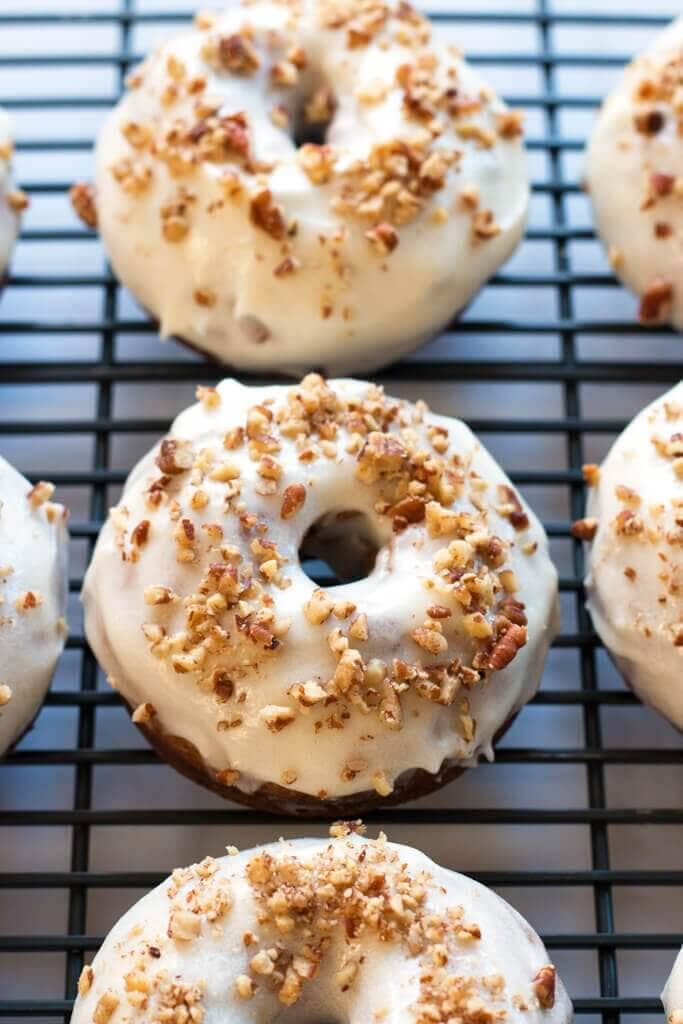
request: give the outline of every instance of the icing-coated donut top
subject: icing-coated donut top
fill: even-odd
[[[0,108],[0,284],[1,284],[19,228],[19,215],[29,202],[23,192],[13,187],[11,176],[11,159],[12,155],[11,124],[6,112]]]
[[[436,773],[446,759],[469,762],[490,751],[495,734],[534,693],[555,624],[556,578],[542,528],[499,467],[462,422],[430,413],[425,407],[387,397],[379,387],[352,380],[329,381],[312,374],[296,387],[245,388],[232,379],[200,392],[202,401],[177,417],[169,436],[136,466],[100,537],[84,588],[87,634],[112,682],[145,721],[192,743],[219,778],[249,791],[268,781],[323,798],[375,789],[386,796],[400,772],[420,767]],[[300,565],[302,547],[340,564],[342,574],[365,563],[365,578],[324,590],[316,587]]]
[[[650,46],[626,68],[622,79],[603,104],[593,130],[587,155],[586,179],[599,233],[616,274],[640,297],[639,317],[645,323],[668,322],[683,328],[683,174],[683,100],[680,83],[683,70],[683,17],[673,22]]]
[[[259,1],[232,7],[221,17],[199,17],[196,29],[166,43],[129,78],[129,90],[104,127],[97,146],[96,203],[86,185],[74,189],[74,205],[90,224],[96,219],[117,273],[143,304],[159,318],[163,335],[174,333],[236,366],[299,371],[322,366],[328,371],[365,370],[415,346],[447,322],[513,249],[522,231],[529,196],[519,113],[508,111],[454,47],[432,42],[430,24],[404,1],[394,7],[377,0],[272,3]],[[325,143],[301,140],[316,133]]]
[[[503,1024],[569,1024],[572,1006],[540,939],[526,921],[497,895],[465,876],[445,870],[412,848],[345,835],[349,826],[337,825],[332,830],[338,838],[289,841],[202,862],[174,872],[162,885],[144,897],[115,925],[94,961],[82,974],[71,1024],[135,1024],[139,1021],[191,1021],[195,1024],[270,1022],[287,1015],[287,1008],[296,1007],[297,1019],[402,1024]]]
[[[661,996],[665,1011],[667,1024],[683,1024],[683,946],[679,953],[667,983]]]
[[[641,698],[667,715],[675,723],[683,729],[683,381],[640,413],[617,439],[599,471],[593,473],[587,508],[589,536],[594,536],[590,556],[588,581],[589,606],[596,628]]]
[[[56,660],[63,647],[66,634],[65,612],[66,600],[66,515],[63,507],[51,501],[52,485],[42,482],[33,486],[0,456],[0,756],[19,738],[37,710],[48,686]]]

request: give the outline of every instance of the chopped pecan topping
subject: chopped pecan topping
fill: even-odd
[[[189,443],[170,438],[161,441],[159,453],[154,461],[163,474],[172,476],[181,474],[188,471],[192,466],[194,459],[194,455]]]
[[[595,518],[584,518],[575,521],[570,528],[570,533],[575,538],[584,541],[593,541],[598,527],[598,520]]]
[[[499,485],[499,492],[505,501],[506,505],[501,512],[509,520],[516,530],[521,531],[526,530],[530,524],[529,519],[515,490],[510,485]]]
[[[652,109],[644,111],[639,111],[634,116],[634,124],[637,131],[642,134],[652,136],[658,134],[664,126],[665,120],[663,113],[658,110]]]
[[[624,509],[619,512],[614,521],[615,532],[621,536],[636,536],[642,533],[644,529],[644,525],[641,518],[628,509]]]
[[[511,663],[520,649],[527,644],[527,627],[511,624],[504,634],[497,640],[488,658],[487,666],[492,672],[501,670]]]
[[[287,228],[281,207],[274,203],[270,189],[263,189],[252,196],[250,203],[250,217],[253,224],[274,239],[279,241],[285,237]]]
[[[673,175],[661,172],[652,172],[650,176],[650,187],[653,193],[658,197],[666,197],[672,193],[675,179]]]
[[[251,42],[243,35],[238,33],[225,36],[221,36],[218,42],[218,58],[220,66],[225,70],[238,75],[251,75],[259,68],[260,64],[259,56]]]
[[[92,229],[97,229],[97,213],[95,199],[95,189],[93,185],[89,183],[81,182],[83,183],[75,183],[71,188],[69,194],[71,204],[76,214],[86,226]]]
[[[552,965],[545,965],[539,971],[533,980],[533,988],[540,1005],[544,1009],[552,1009],[555,1003],[556,973],[556,968]]]
[[[641,296],[639,308],[639,319],[644,323],[654,323],[664,316],[673,298],[674,288],[672,283],[661,278],[652,282]]]
[[[582,473],[585,484],[589,487],[593,487],[599,485],[600,475],[600,468],[597,464],[591,463],[587,463],[582,466]]]
[[[280,513],[281,519],[288,520],[296,516],[303,506],[306,499],[306,487],[302,484],[299,483],[286,486],[283,496]]]
[[[365,236],[371,243],[378,253],[383,256],[387,255],[393,251],[399,244],[399,237],[397,231],[390,224],[384,223],[380,223],[365,232]]]

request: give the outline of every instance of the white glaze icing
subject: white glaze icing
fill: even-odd
[[[683,946],[675,962],[670,975],[661,996],[665,1012],[667,1024],[683,1024]]]
[[[31,484],[0,456],[0,756],[15,742],[30,723],[45,696],[56,662],[63,647],[65,634],[67,532],[63,507],[48,501],[38,504],[30,499]]]
[[[387,256],[377,253],[363,233],[388,217],[383,213],[361,219],[334,212],[330,202],[340,188],[339,179],[314,186],[301,168],[290,132],[273,124],[270,111],[277,105],[296,112],[322,81],[332,86],[338,106],[326,138],[338,155],[337,171],[368,158],[374,146],[426,137],[424,123],[406,116],[395,77],[398,67],[414,62],[427,47],[399,44],[393,36],[409,24],[393,17],[367,46],[347,48],[348,23],[332,30],[320,24],[326,5],[307,0],[296,15],[293,4],[258,2],[231,8],[210,30],[191,30],[162,46],[142,66],[140,83],[129,91],[105,123],[98,141],[96,182],[98,225],[118,277],[160,321],[163,336],[174,334],[236,367],[301,372],[316,366],[331,372],[368,371],[421,344],[452,318],[515,248],[524,227],[529,193],[524,149],[519,137],[495,134],[506,109],[456,51],[438,43],[427,49],[438,56],[437,88],[456,87],[460,98],[483,97],[481,109],[455,118],[436,112],[443,130],[432,149],[462,155],[416,218],[398,228],[399,246]],[[274,167],[258,176],[247,172],[233,156],[214,161],[198,158],[199,146],[185,142],[175,151],[192,163],[182,174],[175,159],[173,177],[159,155],[170,127],[179,125],[186,135],[199,121],[195,107],[201,96],[218,97],[222,117],[244,112],[250,124],[250,157]],[[207,41],[242,31],[251,25],[262,67],[251,76],[217,70],[201,56]],[[277,241],[250,221],[250,197],[266,186],[289,224],[297,223],[296,235]],[[182,186],[192,191],[188,235],[180,242],[167,241],[162,232],[161,208],[176,199]],[[293,87],[272,87],[269,70],[295,43],[304,48],[308,64]],[[462,190],[478,188],[478,214],[490,211],[500,231],[494,238],[473,237],[474,208],[464,208],[459,199]],[[127,159],[136,169],[151,168],[150,185],[135,196],[128,193],[112,171],[125,178]],[[153,156],[136,135],[132,146],[122,132],[131,123],[148,127],[158,146]],[[238,199],[227,199],[221,178],[239,176],[244,187]],[[299,269],[283,277],[273,274],[287,256],[299,261]],[[187,82],[201,75],[208,79],[205,93],[188,95]],[[361,103],[357,94],[382,88],[387,94],[376,103]],[[169,58],[183,66],[185,76],[178,82],[169,76]],[[171,83],[179,97],[165,107],[159,98]],[[464,135],[482,130],[492,137],[484,142]],[[196,292],[209,295],[213,305],[200,304]],[[362,5],[356,0],[344,6],[355,11]]]
[[[598,526],[590,551],[587,580],[588,604],[595,628],[637,695],[683,729],[683,479],[681,458],[674,453],[683,446],[674,438],[683,434],[683,382],[670,391],[640,412],[619,437],[600,468],[599,483],[588,492],[587,515],[596,519]],[[635,515],[637,532],[623,532],[617,517]],[[670,455],[662,445],[669,445]]]
[[[678,129],[681,116],[677,82],[683,60],[683,22],[683,18],[675,21],[655,39],[645,52],[628,65],[621,80],[603,104],[593,129],[587,154],[586,180],[599,235],[621,280],[641,298],[640,317],[646,322],[669,321],[679,328],[683,326],[683,178],[681,172],[683,157],[683,138]],[[661,129],[650,133],[643,130],[650,114],[661,119]],[[667,297],[668,288],[661,292],[658,300],[656,290],[659,285],[671,286],[671,295]],[[679,68],[673,75],[667,67],[672,60]],[[675,94],[671,97],[667,77],[674,86]]]
[[[9,117],[5,111],[0,108],[0,282],[6,270],[19,228],[19,217],[6,198],[13,193],[11,173],[11,125]]]
[[[193,742],[213,772],[234,769],[240,773],[236,786],[248,792],[291,775],[293,789],[312,795],[342,796],[368,790],[377,771],[392,783],[402,772],[419,767],[435,774],[448,758],[470,765],[482,755],[491,758],[493,736],[535,694],[546,653],[557,627],[556,578],[543,529],[526,505],[518,509],[527,528],[515,529],[499,489],[510,486],[506,475],[462,422],[383,397],[381,390],[354,379],[330,381],[328,392],[320,378],[309,377],[298,387],[249,388],[229,379],[219,384],[211,406],[199,402],[177,417],[169,436],[191,442],[196,469],[173,477],[162,505],[149,507],[149,486],[159,475],[157,445],[131,473],[120,501],[102,531],[84,584],[85,626],[89,641],[112,682],[132,707],[151,702],[162,730]],[[305,714],[287,690],[298,682],[313,680],[327,686],[339,660],[329,648],[329,633],[341,627],[366,666],[377,657],[390,667],[396,658],[421,669],[451,663],[455,657],[470,665],[474,648],[453,586],[437,575],[432,561],[456,536],[431,536],[423,521],[392,534],[392,518],[375,510],[390,485],[360,482],[358,454],[345,450],[354,440],[345,425],[339,425],[335,452],[322,455],[317,435],[301,441],[280,435],[274,422],[267,426],[282,446],[274,456],[283,471],[275,495],[261,495],[263,480],[246,444],[226,452],[222,445],[226,431],[245,425],[250,407],[270,403],[276,421],[302,393],[309,407],[330,394],[342,409],[393,409],[414,433],[413,446],[439,460],[428,436],[436,429],[447,431],[449,446],[442,459],[460,458],[466,480],[451,509],[475,515],[472,537],[497,535],[507,548],[501,564],[515,572],[528,619],[528,642],[501,671],[482,671],[482,680],[470,689],[459,685],[444,705],[418,695],[410,685],[402,696],[403,726],[397,731],[378,720],[377,709],[365,714],[347,697],[331,707],[321,703]],[[202,587],[208,565],[220,560],[220,544],[236,545],[264,585],[255,556],[232,508],[237,500],[267,524],[267,540],[274,542],[284,562],[281,571],[289,588],[265,587],[277,623],[292,621],[279,649],[271,654],[255,646],[235,626],[231,612],[218,618],[233,638],[216,658],[209,655],[195,672],[185,661],[176,669],[166,641],[188,625],[181,600],[149,608],[144,599],[145,587],[162,585],[181,598]],[[312,625],[303,610],[316,588],[300,566],[298,550],[310,526],[326,514],[359,510],[380,548],[374,570],[366,578],[329,589],[333,602],[352,601],[357,610],[344,619],[332,615],[321,625]],[[452,616],[442,621],[448,648],[434,656],[411,638],[435,604]],[[197,540],[195,562],[180,563],[170,515],[189,521]],[[209,478],[225,458],[240,474],[241,495],[226,506],[226,484]],[[222,705],[206,681],[216,664],[234,681],[235,695]],[[297,515],[284,522],[280,515],[284,492],[296,484],[305,488],[305,503]],[[264,707],[294,708],[294,720],[275,735],[264,723]],[[144,623],[154,623],[166,630],[161,649],[142,631]],[[355,639],[350,623],[365,613],[369,639]],[[224,533],[209,551],[206,526],[220,523]],[[149,521],[149,535],[142,547],[133,542],[137,526]],[[302,448],[318,447],[319,457],[308,463],[300,459]],[[359,537],[352,527],[341,534],[340,544],[349,546]],[[331,727],[334,712],[350,712],[341,729]],[[341,777],[345,767],[359,762],[366,766],[352,777]],[[467,732],[465,696],[476,727],[472,737]],[[489,582],[501,597],[501,584],[485,573]],[[198,489],[206,506],[194,509]],[[197,637],[182,646],[196,652]],[[229,729],[224,722],[238,718],[242,724]],[[484,508],[479,520],[472,499]],[[497,612],[491,607],[485,614],[490,622]]]
[[[427,894],[418,912],[432,915],[435,921],[448,919],[449,913],[480,930],[480,939],[446,935],[439,949],[449,956],[443,972],[467,981],[472,995],[454,999],[459,1014],[449,1016],[466,1024],[503,1019],[510,1024],[567,1024],[572,1018],[572,1007],[560,978],[554,978],[554,1005],[539,1006],[534,980],[549,965],[548,954],[531,926],[500,897],[471,879],[438,866],[421,853],[409,847],[351,837],[331,840],[303,839],[279,843],[204,863],[163,883],[133,906],[114,926],[94,960],[91,973],[86,970],[72,1016],[72,1024],[102,1020],[108,1001],[110,1024],[133,1023],[156,1011],[158,984],[154,977],[163,970],[176,986],[175,999],[180,1003],[188,989],[201,993],[194,1004],[196,1024],[216,1024],[227,1019],[262,1024],[291,1015],[304,1022],[321,1020],[357,1022],[383,1020],[390,1024],[427,1021],[420,1009],[421,973],[433,970],[437,943],[428,940],[422,953],[412,954],[401,939],[380,941],[371,926],[349,938],[340,919],[348,899],[350,921],[356,921],[361,900],[350,886],[341,900],[342,909],[329,933],[329,944],[313,980],[304,982],[299,999],[288,1007],[279,999],[278,982],[249,968],[255,953],[280,945],[282,962],[302,948],[301,925],[286,934],[259,920],[263,907],[248,864],[270,859],[276,871],[293,859],[302,879],[318,857],[327,857],[326,879],[337,864],[340,873],[363,871],[360,856],[377,871],[380,912],[389,928],[394,922],[385,900],[394,890],[398,873],[411,884],[424,886]],[[231,906],[210,925],[205,912],[194,915],[199,921],[195,935],[187,940],[178,939],[174,907],[187,907],[193,890],[205,908],[217,905],[216,893],[228,891]],[[343,992],[340,971],[352,945],[364,958],[353,980]],[[242,1000],[235,994],[235,978],[250,978],[257,986],[254,997]],[[437,1024],[445,1024],[449,1011],[430,1017]],[[146,1000],[142,1007],[132,1006],[142,990]],[[318,894],[308,892],[306,905],[310,907]],[[314,945],[318,936],[314,925],[309,942]],[[254,938],[245,946],[244,935]]]

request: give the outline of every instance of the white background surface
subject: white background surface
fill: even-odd
[[[90,469],[94,456],[92,433],[45,436],[4,434],[2,422],[92,418],[97,397],[95,384],[13,384],[3,381],[3,363],[99,360],[100,334],[22,333],[10,325],[98,322],[104,309],[102,287],[22,286],[20,280],[6,289],[0,308],[0,450],[29,474]],[[531,417],[563,418],[565,396],[561,382],[513,383],[458,380],[422,387],[404,383],[391,389],[412,398],[427,397],[439,411],[473,419],[507,420],[511,429],[483,437],[509,471],[567,468],[566,435],[516,432],[514,424]],[[390,838],[418,845],[442,863],[463,870],[584,870],[592,867],[588,825],[469,825],[389,828]],[[178,826],[160,828],[92,827],[89,862],[92,871],[146,870],[163,872],[234,843],[242,847],[273,838],[274,827]],[[432,798],[428,806],[469,808],[586,808],[588,799],[586,764],[532,764],[482,766]],[[87,147],[49,150],[21,143],[91,139],[106,108],[62,107],[47,111],[39,104],[13,111],[19,148],[15,169],[20,182],[61,185],[89,175],[92,160]],[[98,809],[225,808],[223,802],[159,764],[133,767],[114,764],[94,769],[92,806]],[[446,29],[469,53],[527,54],[529,63],[487,66],[488,77],[507,97],[535,97],[545,89],[535,56],[542,46],[538,27],[532,20],[509,24],[468,22]],[[115,95],[118,74],[114,65],[7,67],[0,56],[0,98]],[[554,361],[562,357],[558,333],[462,332],[436,342],[415,358],[439,354],[458,360]],[[0,55],[113,53],[121,43],[117,24],[0,27]],[[500,890],[540,931],[555,935],[596,930],[591,887],[518,887]],[[609,765],[603,770],[608,808],[679,808],[683,805],[683,773],[680,763],[666,766]],[[75,776],[73,766],[9,763],[0,768],[0,811],[70,808]],[[683,869],[682,826],[614,826],[608,829],[610,864],[614,869]],[[0,827],[0,872],[69,870],[71,836],[69,827]],[[84,236],[64,241],[22,240],[13,260],[12,275],[98,274],[106,269],[99,243]],[[0,890],[0,935],[60,934],[66,931],[68,895],[64,890]],[[614,887],[615,931],[683,932],[682,889]],[[585,744],[582,706],[530,705],[503,741],[510,748],[575,749]],[[471,306],[465,320],[541,324],[558,318],[558,292],[553,286],[488,287]],[[0,999],[63,999],[64,953],[0,953]],[[681,339],[673,336],[578,331],[576,357],[602,362],[681,361]],[[600,717],[606,748],[681,748],[681,738],[654,714],[635,704],[601,708]],[[563,23],[551,26],[551,42],[557,54],[628,54],[642,47],[655,29]],[[193,398],[194,384],[122,384],[113,386],[113,417],[123,421],[130,416],[168,420]],[[579,384],[580,409],[587,418],[625,420],[663,389],[663,384]],[[621,995],[657,996],[674,957],[674,951],[618,950],[617,959]],[[579,321],[633,322],[636,302],[619,287],[572,287],[573,313]],[[46,707],[20,751],[70,748],[76,744],[77,708]],[[577,144],[560,152],[563,180],[579,181],[582,143],[591,125],[591,109],[561,104],[556,131]],[[619,69],[561,62],[556,71],[556,90],[573,97],[602,95]],[[574,997],[599,995],[596,953],[590,949],[552,952]],[[34,193],[25,229],[78,228],[62,189]],[[86,923],[88,934],[102,935],[141,890],[91,889]],[[153,333],[130,331],[116,340],[117,360],[196,359],[175,344],[160,345]],[[145,746],[121,709],[101,707],[96,714],[96,747],[107,750]],[[578,649],[555,649],[542,682],[545,691],[576,690],[582,681]],[[546,521],[566,524],[571,515],[567,485],[523,486],[524,493]],[[504,271],[508,274],[544,275],[555,269],[553,241],[526,241]],[[0,0],[0,11],[112,11],[118,0],[23,0]],[[557,13],[644,12],[642,0],[550,0],[549,9]],[[124,471],[154,441],[154,434],[113,434],[110,465]],[[573,273],[608,272],[601,250],[593,239],[568,244]],[[431,9],[534,12],[536,0],[487,0],[466,5],[442,0]],[[55,692],[79,687],[81,650],[67,651],[54,682]],[[61,492],[77,524],[90,519],[90,488],[68,487]],[[562,214],[574,228],[591,224],[585,196],[570,193],[563,198]],[[134,28],[131,46],[136,55],[177,27],[152,23]],[[550,194],[534,194],[530,227],[543,230],[554,222]],[[599,461],[612,438],[607,433],[583,434],[583,460]],[[601,649],[595,655],[600,688],[621,689],[623,684]],[[543,107],[530,105],[526,127],[532,143],[549,133]],[[560,536],[552,547],[562,577],[573,574],[570,541]],[[530,154],[534,182],[549,180],[548,154],[535,145]],[[563,593],[564,634],[577,632],[575,594]],[[187,2],[138,0],[136,11],[188,10]],[[88,544],[81,537],[73,541],[72,577],[81,577]],[[145,320],[129,297],[118,293],[117,316]],[[646,13],[678,14],[679,4],[660,2]],[[81,635],[80,610],[73,599],[72,630]],[[294,824],[276,832],[324,831]]]

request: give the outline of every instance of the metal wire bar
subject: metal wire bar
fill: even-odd
[[[526,232],[531,243],[548,243],[551,255],[541,271],[501,270],[490,284],[496,290],[547,289],[556,304],[515,318],[476,316],[451,325],[460,340],[468,339],[476,358],[464,360],[453,355],[452,337],[447,331],[440,346],[391,367],[377,377],[383,383],[449,381],[552,385],[561,393],[561,408],[553,414],[512,418],[487,414],[470,420],[475,431],[490,435],[553,436],[564,446],[565,465],[551,470],[526,469],[510,474],[517,484],[562,489],[570,496],[567,513],[572,519],[582,513],[581,466],[591,435],[610,436],[625,426],[622,416],[582,416],[582,393],[586,385],[665,386],[681,377],[681,362],[674,355],[660,360],[628,359],[629,341],[650,337],[667,340],[667,328],[645,329],[620,315],[608,320],[581,314],[576,290],[615,290],[618,282],[607,272],[575,271],[571,246],[594,241],[593,228],[572,222],[568,202],[581,192],[580,182],[567,176],[565,161],[583,147],[583,138],[563,132],[562,114],[593,109],[600,96],[559,90],[561,72],[617,69],[628,55],[556,48],[558,27],[658,28],[667,18],[653,13],[555,12],[549,0],[535,0],[528,11],[438,10],[432,17],[446,25],[516,25],[533,31],[536,45],[525,35],[524,51],[473,53],[473,64],[538,73],[538,89],[522,84],[507,99],[534,112],[537,121],[528,148],[546,157],[545,170],[532,181],[533,194],[550,207],[549,221]],[[602,728],[605,711],[623,708],[638,714],[638,703],[632,693],[599,686],[596,658],[601,648],[584,609],[582,552],[564,519],[545,524],[552,539],[571,546],[571,563],[560,583],[565,602],[573,603],[574,623],[555,641],[555,650],[576,652],[578,672],[571,689],[541,691],[531,703],[537,708],[574,708],[584,727],[583,742],[572,740],[557,747],[507,746],[498,750],[498,765],[582,772],[586,783],[585,805],[577,807],[398,807],[368,815],[368,824],[413,828],[472,826],[582,827],[590,839],[590,860],[574,870],[490,870],[474,874],[484,884],[503,888],[589,890],[593,900],[594,928],[544,936],[551,949],[592,952],[598,967],[598,995],[574,1000],[578,1015],[597,1014],[605,1024],[660,1014],[660,1002],[651,996],[622,996],[617,964],[620,951],[675,951],[682,936],[671,932],[636,932],[615,928],[614,897],[635,887],[671,891],[680,899],[683,870],[624,868],[611,865],[611,828],[683,828],[683,808],[612,806],[607,800],[606,773],[616,765],[638,769],[681,770],[682,748],[606,744]],[[24,313],[0,320],[0,404],[4,390],[39,385],[82,385],[94,392],[93,416],[71,411],[28,423],[0,406],[0,440],[32,436],[38,444],[51,438],[93,440],[90,456],[78,470],[57,467],[32,474],[53,479],[62,488],[87,488],[88,506],[71,528],[75,541],[91,549],[106,511],[109,488],[121,485],[126,474],[112,465],[113,446],[121,436],[161,434],[169,425],[161,416],[116,416],[114,398],[120,385],[215,383],[225,371],[211,362],[188,362],[169,349],[160,360],[122,360],[117,343],[157,332],[155,323],[119,313],[119,286],[111,271],[97,268],[71,272],[66,267],[13,272],[8,287],[30,298],[33,288],[59,295],[97,290],[101,306],[83,317]],[[88,901],[99,890],[144,889],[161,881],[161,871],[90,871],[92,829],[197,827],[288,826],[292,820],[240,808],[150,807],[101,809],[94,804],[93,781],[97,769],[124,765],[146,773],[160,762],[150,749],[96,744],[97,717],[123,705],[115,692],[97,690],[98,669],[81,633],[75,630],[67,646],[79,663],[79,688],[49,693],[47,707],[72,711],[78,719],[74,746],[21,747],[7,758],[0,771],[70,769],[73,773],[72,800],[59,808],[10,807],[0,811],[0,831],[68,828],[70,848],[63,870],[0,870],[0,888],[4,893],[57,891],[68,894],[65,933],[0,934],[0,954],[64,956],[63,998],[0,999],[1,1019],[68,1019],[83,958],[97,947],[101,937],[88,931]],[[65,79],[75,69],[113,70],[119,87],[128,66],[142,55],[133,52],[136,27],[175,27],[187,22],[193,11],[137,11],[131,0],[88,15],[73,11],[0,11],[0,29],[99,26],[117,30],[111,49],[100,52],[0,52],[0,69],[17,77],[32,69],[57,69]],[[100,111],[113,105],[118,95],[99,84],[97,93],[38,96],[8,94],[0,103],[15,111],[32,113]],[[61,138],[46,138],[32,129],[18,140],[20,157],[86,154],[93,141],[78,130]],[[75,225],[27,226],[20,237],[26,254],[42,246],[73,242],[96,247],[95,235]],[[583,358],[578,342],[596,336],[623,336],[624,361]],[[4,341],[39,338],[52,361],[3,359]],[[35,197],[62,198],[69,185],[60,175],[34,173],[25,185]],[[514,359],[514,346],[526,336],[558,343],[558,358]],[[92,354],[80,359],[60,357],[60,346],[67,335],[93,341]],[[503,359],[488,360],[475,353],[480,338],[496,336]],[[81,588],[78,572],[69,583],[73,594]],[[271,382],[272,376],[260,375],[253,382]]]

